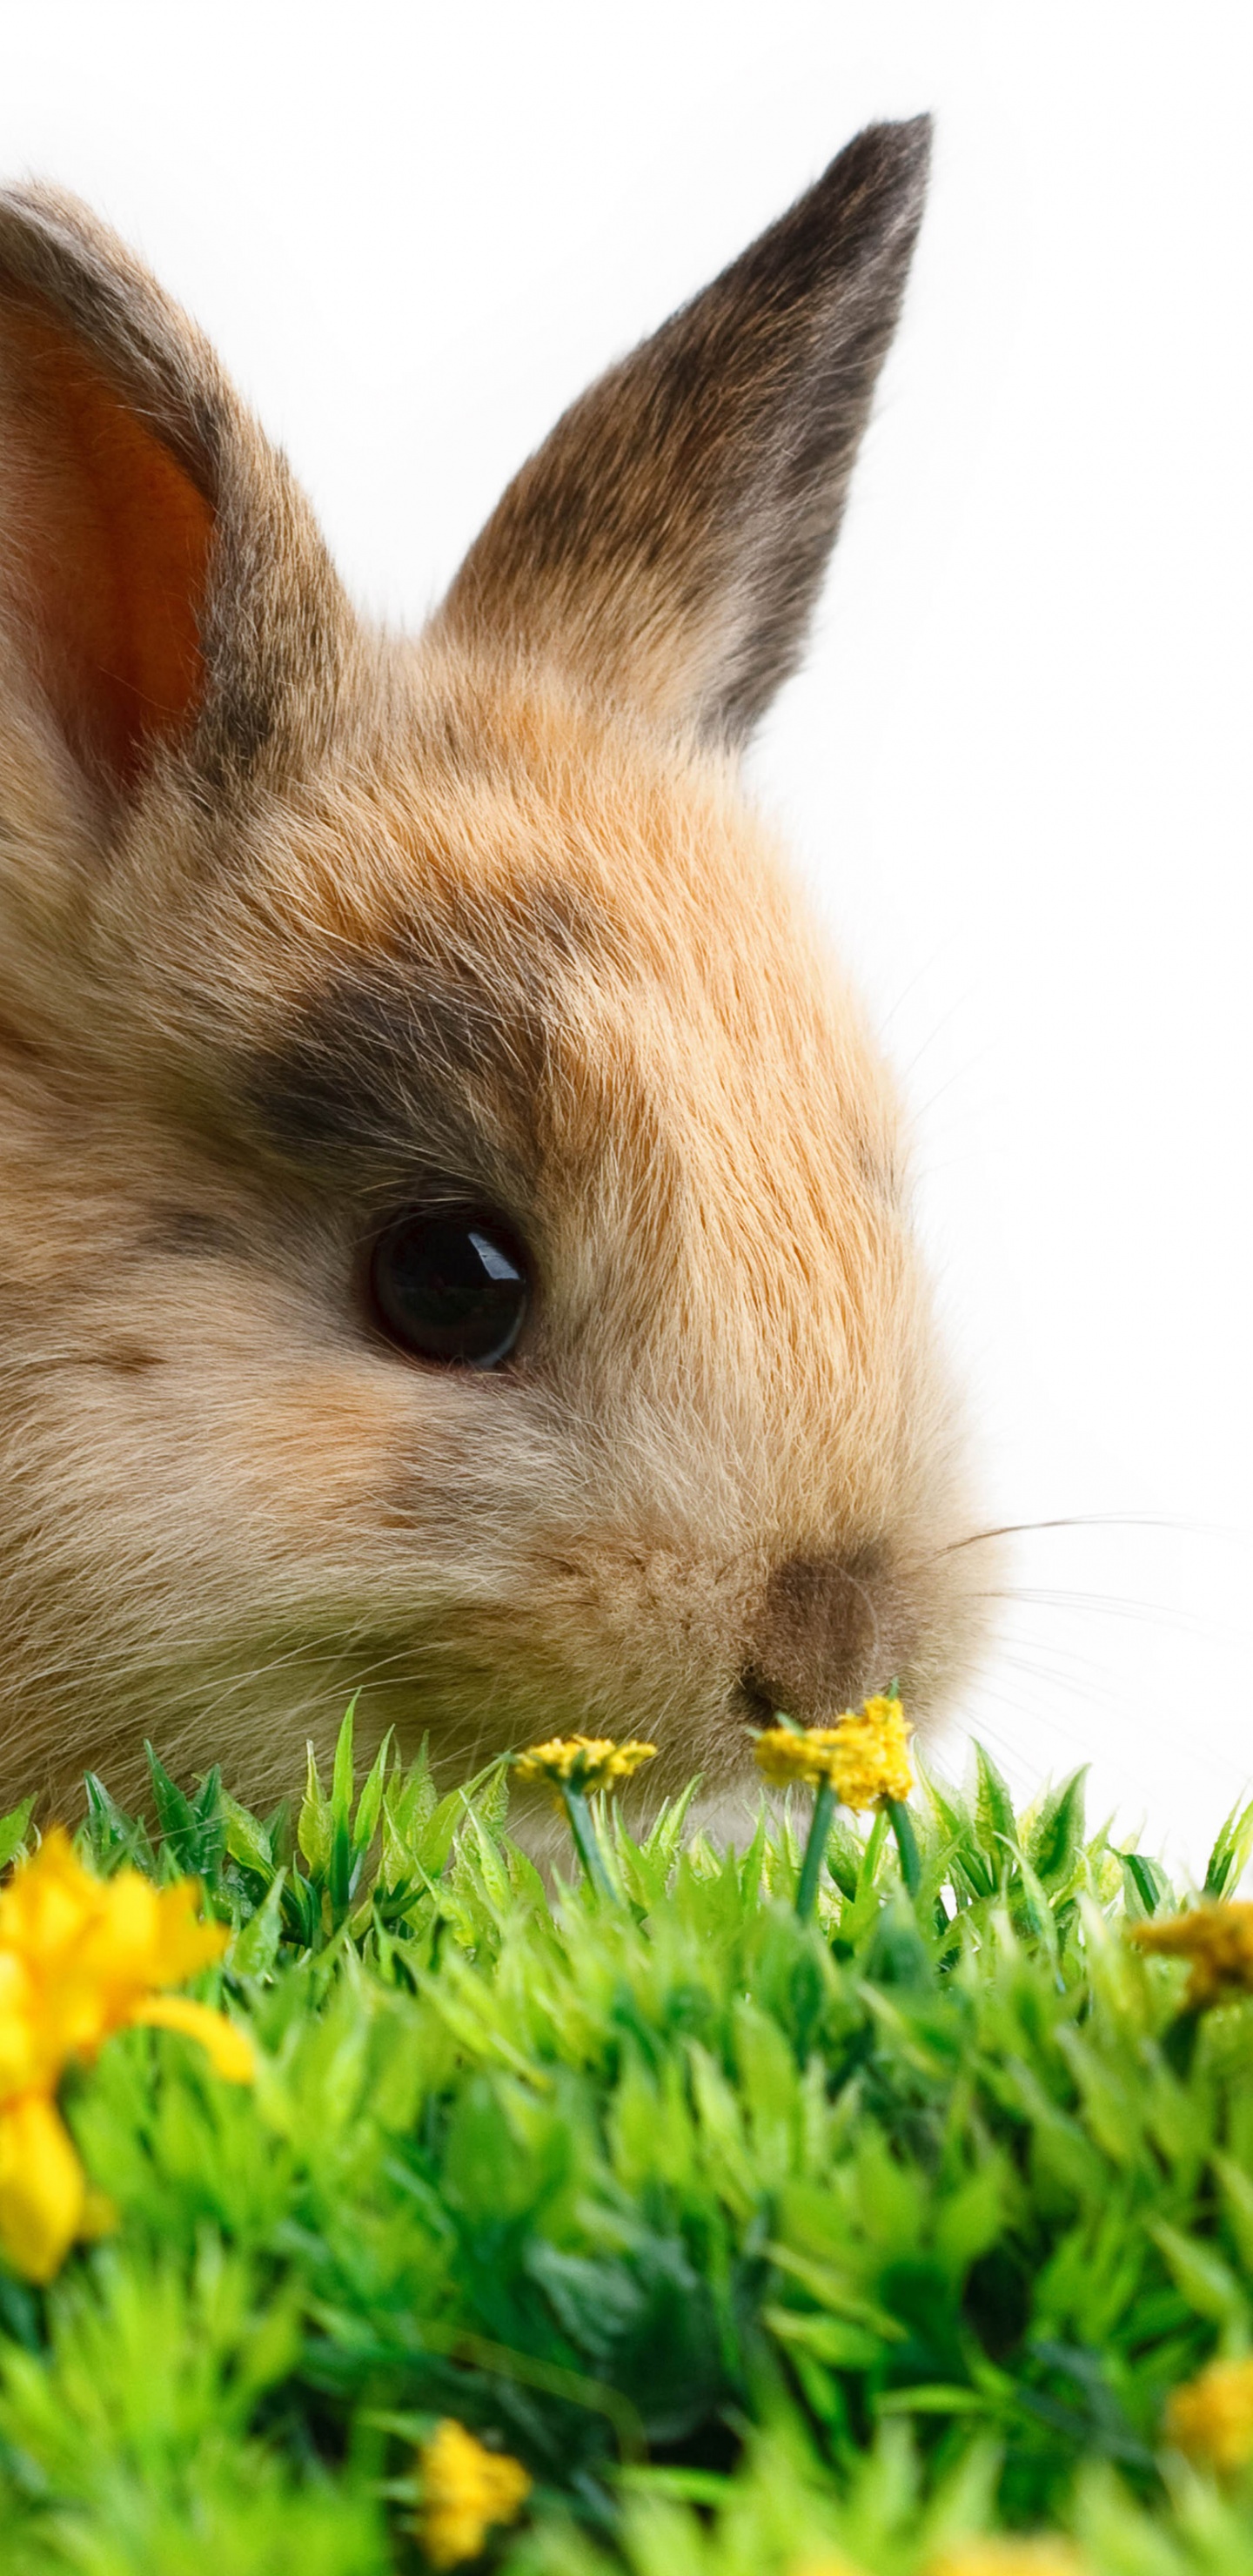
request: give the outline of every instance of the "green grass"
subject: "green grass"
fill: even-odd
[[[716,1850],[671,1806],[641,1841],[601,1818],[618,1896],[606,1902],[576,1877],[553,1893],[507,1835],[504,1770],[440,1797],[425,1761],[354,1787],[347,1728],[328,1797],[313,1774],[299,1815],[254,1819],[211,1776],[190,1799],[155,1764],[149,1822],[124,1815],[93,1779],[79,1849],[103,1872],[130,1858],[162,1878],[193,1870],[236,1933],[224,1967],[199,1987],[253,2027],[264,2059],[253,2091],[219,2083],[194,2045],[166,2032],[124,2032],[62,2096],[91,2180],[117,2204],[117,2233],[74,2256],[46,2293],[0,2273],[0,2561],[7,2576],[369,2576],[414,2567],[415,2447],[448,2414],[522,2458],[536,2480],[526,2517],[488,2552],[512,2576],[782,2576],[835,2549],[873,2576],[919,2576],[941,2545],[979,2529],[1065,2528],[1098,2576],[1253,2576],[1253,2483],[1223,2489],[1162,2447],[1163,2404],[1172,2386],[1253,2340],[1253,1998],[1207,2014],[1190,2064],[1176,2025],[1184,1971],[1129,1949],[1124,1922],[1179,1901],[1154,1863],[1085,1835],[1079,1779],[1020,1819],[985,1759],[966,1798],[944,1785],[914,1801],[922,1883],[911,1903],[885,1822],[861,1836],[837,1822],[813,1921],[793,1907],[810,1801],[762,1815],[748,1849]],[[1219,1837],[1208,1884],[1230,1895],[1253,1839],[1253,1813]],[[28,1831],[23,1813],[0,1826],[0,1859]]]

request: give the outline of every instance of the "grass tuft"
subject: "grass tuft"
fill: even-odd
[[[450,2420],[525,2467],[483,2561],[517,2576],[901,2576],[1014,2565],[1012,2534],[1056,2533],[1051,2561],[1105,2576],[1253,2576],[1253,2466],[1183,2457],[1167,2428],[1172,2391],[1253,2353],[1253,1995],[1184,2015],[1187,1960],[1140,1953],[1125,1933],[1183,1902],[1157,1863],[1085,1828],[1081,1774],[1022,1815],[982,1751],[968,1790],[926,1779],[903,1817],[836,1818],[815,1859],[809,1800],[763,1806],[746,1849],[719,1850],[672,1803],[640,1837],[601,1799],[587,1805],[612,1902],[577,1862],[550,1888],[507,1832],[508,1764],[441,1793],[425,1753],[404,1767],[387,1744],[359,1783],[349,1714],[327,1786],[311,1757],[302,1803],[259,1819],[212,1773],[189,1791],[150,1753],[150,1813],[126,1814],[91,1776],[77,1849],[101,1875],[131,1863],[163,1883],[194,1873],[232,1945],[197,1990],[251,2027],[261,2060],[255,2087],[222,2084],[195,2045],[171,2031],[126,2029],[65,2084],[61,2103],[92,2185],[117,2211],[115,2232],[76,2253],[45,2291],[0,2270],[0,2518],[5,2576],[373,2576],[424,2566],[419,2534],[435,2529],[423,2466]],[[1202,1892],[1231,1901],[1253,1844],[1253,1806],[1222,1826]],[[0,1865],[20,1860],[34,1833],[29,1805],[0,1821]],[[1202,2422],[1204,2398],[1168,2422]]]

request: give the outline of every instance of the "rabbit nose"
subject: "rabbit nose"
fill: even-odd
[[[867,1547],[841,1555],[790,1559],[769,1579],[757,1627],[754,1653],[743,1676],[744,1686],[755,1702],[807,1722],[820,1722],[886,1684],[907,1660],[910,1638],[883,1549]]]

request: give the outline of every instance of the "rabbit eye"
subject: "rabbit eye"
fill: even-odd
[[[433,1364],[488,1370],[499,1365],[513,1349],[526,1315],[529,1295],[528,1265],[518,1241],[504,1221],[488,1210],[439,1208],[404,1212],[377,1239],[370,1260],[370,1289],[377,1320],[394,1344]]]

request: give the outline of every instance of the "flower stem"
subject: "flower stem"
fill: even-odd
[[[601,1897],[615,1902],[615,1891],[609,1876],[593,1820],[583,1791],[563,1781],[561,1791],[572,1833],[587,1878]]]
[[[835,1790],[830,1782],[824,1781],[817,1788],[806,1847],[795,1899],[796,1914],[803,1923],[813,1915],[822,1862],[826,1852],[835,1802]]]
[[[911,1899],[917,1896],[921,1882],[921,1861],[913,1821],[906,1802],[898,1800],[886,1800],[885,1805],[897,1844],[903,1881]]]

